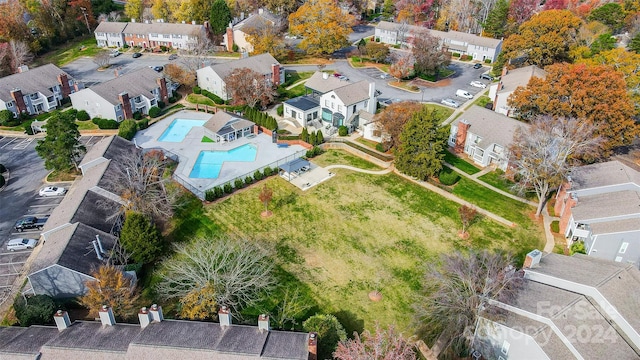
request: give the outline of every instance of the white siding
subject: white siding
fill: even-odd
[[[84,89],[70,95],[73,109],[84,110],[88,112],[91,118],[98,117],[109,119],[117,120],[114,105],[110,103],[90,89]]]

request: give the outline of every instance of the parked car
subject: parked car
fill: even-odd
[[[349,79],[349,78],[343,75],[340,75],[338,78],[341,80],[348,81]]]
[[[142,56],[142,53],[138,52],[136,52],[132,54],[133,59],[134,58],[138,58]]]
[[[28,216],[24,218],[17,221],[14,226],[15,230],[21,232],[25,230],[34,229],[42,229],[49,217],[38,218],[34,216]]]
[[[153,66],[155,67],[151,67],[157,72],[159,72],[163,71],[164,67],[163,69],[163,66]]]
[[[341,74],[336,72],[334,73],[333,74],[334,77],[340,77],[344,75]]]
[[[11,239],[7,244],[7,250],[12,251],[12,252],[18,250],[32,249],[37,245],[38,241],[37,239],[30,239],[19,238],[15,239]]]
[[[117,50],[113,50],[110,54],[110,57],[116,57],[122,54]]]
[[[473,97],[473,95],[466,91],[461,89],[458,89],[455,94],[458,97],[462,97],[468,99],[472,99]]]
[[[486,88],[486,84],[483,83],[479,81],[473,81],[470,83],[470,87],[471,86],[479,88]]]
[[[63,195],[66,193],[66,189],[62,187],[51,186],[47,186],[39,190],[39,195],[44,197],[53,196],[58,196]]]
[[[476,63],[473,67],[474,69],[478,69],[482,68],[483,65],[480,63]]]
[[[446,98],[442,100],[441,103],[448,106],[456,108],[459,107],[460,104],[456,101],[452,99],[448,98]]]
[[[178,58],[178,55],[176,54],[171,54],[168,59],[169,60],[174,60]]]
[[[481,74],[479,77],[480,79],[492,81],[494,80],[494,78],[488,74]]]

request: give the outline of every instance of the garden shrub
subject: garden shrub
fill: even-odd
[[[138,120],[142,119],[143,115],[140,111],[137,111],[133,113],[133,119]]]
[[[264,176],[262,172],[259,171],[261,170],[256,170],[253,176],[256,181],[258,181],[262,180]]]
[[[79,111],[75,109],[69,109],[68,111],[67,109],[65,113],[70,115],[72,118],[76,118],[77,120],[78,113]],[[87,120],[89,120],[89,117],[87,117],[86,121]],[[87,116],[90,116],[88,114],[87,112]]]
[[[159,107],[155,106],[149,109],[149,116],[153,118],[155,118],[161,115],[162,111]]]
[[[3,175],[0,175],[0,188],[3,187],[6,181]]]
[[[6,167],[2,164],[0,164],[0,174],[6,172]]]
[[[0,126],[6,126],[14,120],[14,113],[9,110],[3,110],[1,111],[0,112]]]
[[[263,169],[263,173],[265,177],[268,177],[272,175],[273,173],[273,169],[269,168],[271,167],[266,167]]]
[[[586,249],[585,245],[583,241],[575,241],[570,247],[570,254],[572,255],[577,253],[582,254],[586,254]]]
[[[484,63],[489,64],[492,62],[491,59],[486,59],[485,58]]]
[[[276,110],[278,115],[281,116],[283,116],[284,111],[283,106],[282,104],[278,106]]]
[[[224,189],[219,186],[213,188],[213,191],[216,199],[219,198],[221,198],[224,194]]]
[[[234,188],[236,189],[240,189],[244,187],[244,181],[240,178],[236,178],[234,182]]]
[[[167,105],[162,101],[158,101],[157,106],[161,109],[162,109]]]
[[[233,191],[234,190],[232,185],[229,183],[225,183],[223,189],[225,194],[231,194]]]
[[[439,181],[444,185],[450,186],[455,184],[456,183],[460,180],[460,176],[457,173],[450,169],[445,167],[439,174]]]
[[[220,105],[225,103],[225,101],[223,99],[216,95],[212,93],[207,90],[203,89],[201,89],[201,94],[209,98],[209,99],[213,100],[214,103]]]
[[[216,199],[215,192],[214,193],[213,189],[210,189],[205,191],[205,200],[211,202],[209,201],[213,201]]]
[[[123,138],[128,140],[132,140],[136,133],[138,129],[138,126],[135,121],[136,120],[128,119],[123,121],[120,125],[118,135]]]
[[[460,53],[455,52],[452,54],[452,58],[453,57],[459,58],[461,55]]]
[[[168,100],[170,103],[174,103],[179,99],[176,96],[172,96],[168,98]]]
[[[97,125],[98,125],[99,129],[118,129],[120,124],[117,121],[109,119],[104,119],[96,117],[96,118],[92,119],[92,122]]]
[[[86,121],[90,119],[90,117],[87,111],[83,110],[79,110],[76,115],[77,120],[82,121]]]
[[[339,127],[338,132],[339,136],[347,136],[348,134],[348,128],[345,126],[343,125]]]
[[[324,153],[324,149],[323,151],[321,147],[315,146],[314,147],[306,152],[306,158],[312,158],[321,154]]]
[[[194,86],[193,89],[193,93],[196,94],[201,94],[201,88],[198,86]]]
[[[321,144],[325,141],[324,140],[323,134],[321,130],[317,130],[316,135],[316,144]]]
[[[232,46],[232,51],[234,52],[238,52],[239,48],[239,46],[238,45],[234,43]]]
[[[54,300],[50,296],[44,295],[37,295],[25,298],[19,294],[15,299],[14,306],[15,312],[19,322],[22,327],[28,327],[32,325],[44,325],[52,323],[52,316],[57,310]]]
[[[34,135],[33,130],[31,126],[31,123],[26,123],[23,125],[25,132],[29,135]]]
[[[149,119],[143,119],[138,122],[138,129],[141,130],[148,128],[149,124]]]
[[[244,180],[245,184],[248,185],[252,184],[253,182],[253,177],[250,175],[248,175]]]

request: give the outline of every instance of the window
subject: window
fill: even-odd
[[[342,112],[342,105],[338,105],[338,111],[341,112]]]
[[[8,107],[12,107],[14,106],[14,102],[12,101],[8,101],[10,102],[7,102],[6,106]]]
[[[505,340],[503,343],[501,350],[502,354],[507,355],[509,350],[510,344],[510,343]]]
[[[327,100],[325,100],[325,106],[328,107],[329,107],[329,101]]]
[[[624,242],[623,242],[619,250],[619,253],[624,254],[626,251],[629,244],[630,243]]]
[[[172,37],[169,35],[165,35],[167,34],[163,35],[163,38],[165,39],[169,39]]]

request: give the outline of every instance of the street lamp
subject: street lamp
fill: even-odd
[[[84,16],[85,21],[87,28],[89,34],[91,34],[91,32],[89,24],[86,10],[88,10],[84,7],[80,7],[81,10]]]

